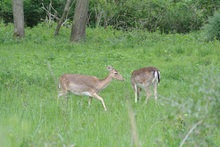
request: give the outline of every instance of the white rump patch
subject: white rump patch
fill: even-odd
[[[157,78],[158,76],[158,72],[156,70],[154,73],[154,78]]]
[[[158,78],[160,73],[158,72],[160,71],[155,71],[154,73],[154,77],[152,81],[153,84],[155,82],[158,83]]]

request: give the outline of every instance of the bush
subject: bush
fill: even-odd
[[[2,21],[8,23],[10,22],[13,22],[13,14],[12,5],[12,1],[10,0],[3,0],[1,1],[0,2],[0,19],[4,20]]]
[[[211,41],[215,39],[220,40],[220,11],[216,11],[213,16],[214,17],[210,17],[208,20],[208,22],[203,28],[204,30],[206,35],[205,38],[207,41]]]
[[[175,125],[177,128],[175,133],[170,134],[172,137],[177,139],[187,137],[186,143],[183,138],[181,142],[185,146],[217,146],[218,142],[217,135],[219,131],[220,127],[219,123],[220,113],[219,114],[220,107],[220,103],[219,99],[220,93],[220,87],[218,83],[220,82],[220,77],[218,76],[219,70],[215,66],[211,65],[212,66],[200,67],[198,76],[192,77],[194,78],[190,80],[194,83],[189,85],[190,89],[186,98],[177,98],[173,97],[172,100],[170,97],[162,101],[166,101],[177,109],[171,112],[168,117],[168,123],[172,124],[175,119]]]
[[[106,28],[107,26],[111,26],[116,29],[127,30],[139,29],[146,30],[153,32],[159,30],[163,33],[185,33],[197,30],[199,30],[205,21],[206,23],[208,17],[212,15],[215,10],[219,9],[220,5],[220,1],[209,1],[205,0],[193,1],[180,0],[176,1],[160,0],[125,0],[110,1],[102,0],[94,0],[90,1],[89,8],[89,12],[88,25],[91,27],[97,27],[101,26]],[[37,0],[25,0],[24,3],[25,25],[32,27],[37,25],[43,21],[47,21],[48,20],[46,11],[42,8],[42,4],[47,10],[51,9],[51,13],[59,18],[60,18],[63,12],[64,6],[66,2],[65,0],[44,0],[41,2]],[[0,18],[6,23],[13,23],[13,19],[12,6],[11,0],[2,0],[0,3]],[[72,20],[74,12],[75,1],[72,2],[71,7],[69,12],[68,19]],[[51,2],[52,8],[49,8]],[[53,21],[57,21],[54,17]]]
[[[176,1],[172,2],[168,1],[154,0],[144,1],[138,0],[134,1],[130,0],[125,1],[118,1],[113,3],[109,2],[98,1],[91,2],[90,7],[90,16],[92,16],[90,20],[90,25],[94,25],[99,26],[99,25],[103,26],[110,25],[117,29],[129,30],[138,29],[143,29],[152,32],[159,30],[163,33],[185,33],[197,30],[199,30],[202,25],[207,19],[208,16],[212,15],[214,10],[218,8],[219,2],[212,2],[204,4],[203,0],[199,2],[189,1]]]

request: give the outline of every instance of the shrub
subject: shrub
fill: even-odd
[[[215,39],[220,40],[220,11],[216,11],[213,16],[214,17],[210,17],[208,20],[208,23],[206,24],[205,25],[203,28],[205,32],[206,35],[205,38],[207,41],[211,41]]]
[[[177,128],[175,133],[171,133],[172,138],[176,138],[177,139],[186,137],[187,141],[182,138],[181,144],[185,146],[201,146],[199,145],[208,146],[216,146],[218,143],[217,135],[219,131],[220,127],[219,122],[220,114],[219,116],[220,105],[219,101],[220,89],[219,85],[220,77],[218,76],[219,70],[215,66],[211,65],[212,66],[202,67],[200,69],[199,75],[195,77],[190,81],[193,81],[193,84],[189,85],[190,89],[186,98],[179,99],[174,97],[171,99],[167,99],[172,106],[176,107],[176,111],[171,112],[168,117],[168,122],[172,124],[174,121]]]

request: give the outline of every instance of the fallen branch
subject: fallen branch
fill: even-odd
[[[197,126],[202,123],[202,120],[201,120],[195,124],[186,135],[182,141],[179,147],[182,147],[185,142],[186,141],[188,137]]]

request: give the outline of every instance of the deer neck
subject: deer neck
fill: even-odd
[[[112,80],[112,78],[109,74],[108,76],[101,80],[100,81],[100,86],[99,84],[100,90],[101,90],[107,87]]]

